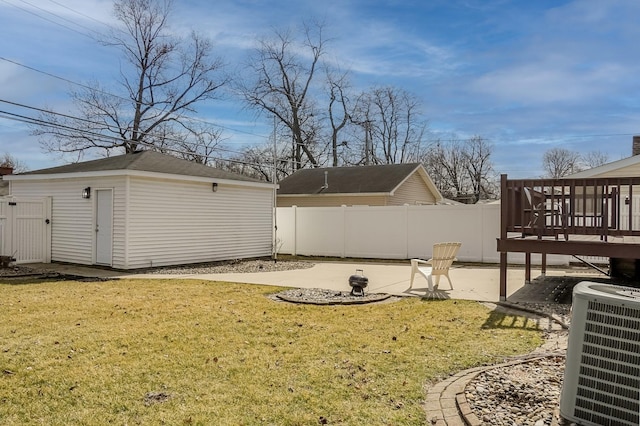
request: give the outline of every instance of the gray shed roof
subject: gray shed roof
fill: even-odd
[[[57,174],[120,170],[131,170],[189,176],[233,180],[251,182],[259,182],[258,180],[186,160],[181,159],[168,155],[152,151],[142,151],[138,152],[83,162],[75,163],[57,167],[42,169],[23,173],[19,175],[34,175]]]
[[[417,163],[400,164],[342,167],[303,169],[298,171],[279,182],[278,195],[309,194],[339,194],[362,193],[390,193],[396,188],[421,165]],[[325,172],[327,172],[327,181],[328,187],[323,189],[325,181]]]

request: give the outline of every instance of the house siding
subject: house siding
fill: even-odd
[[[629,177],[640,176],[640,164],[636,164],[625,167],[621,167],[621,168],[602,173],[591,176],[589,177],[598,178],[610,178],[625,177]]]
[[[343,205],[350,206],[383,206],[388,205],[388,196],[335,196],[323,195],[321,196],[282,197],[278,197],[277,203],[278,207],[290,207],[294,206],[303,207],[339,207]]]
[[[411,175],[395,192],[393,197],[389,197],[389,205],[400,205],[409,204],[413,205],[418,204],[436,204],[436,200],[434,195],[417,172]]]
[[[114,177],[110,178],[78,178],[47,180],[11,181],[11,195],[18,197],[52,197],[51,238],[51,261],[57,261],[91,265],[94,261],[94,248],[95,228],[94,217],[95,189],[113,189],[113,242],[112,253],[113,267],[123,267],[125,258],[124,243],[124,237],[126,229],[122,213],[125,208],[125,181],[123,177]],[[92,197],[84,200],[81,196],[82,189],[88,186],[92,187]]]
[[[135,268],[204,262],[220,260],[266,256],[271,253],[272,241],[272,201],[273,193],[270,188],[255,188],[220,184],[216,192],[212,191],[210,183],[131,177],[129,185],[128,240],[128,268]]]

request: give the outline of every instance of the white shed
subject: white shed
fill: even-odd
[[[51,202],[50,233],[50,260],[87,265],[102,265],[124,270],[140,268],[267,256],[272,253],[274,185],[152,151],[134,153],[35,171],[5,177],[10,183],[10,195],[16,199],[49,198]]]

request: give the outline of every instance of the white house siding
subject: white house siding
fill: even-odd
[[[320,196],[280,197],[278,197],[277,207],[290,207],[294,206],[303,207],[339,207],[343,205],[350,206],[383,206],[387,205],[387,196],[339,196],[324,195]]]
[[[51,238],[51,261],[67,262],[81,264],[93,264],[94,258],[94,206],[96,189],[113,189],[114,202],[113,245],[113,266],[118,267],[124,263],[124,236],[126,229],[122,213],[125,207],[124,177],[72,178],[67,179],[11,181],[11,192],[14,197],[52,197]],[[92,197],[86,200],[81,197],[82,189],[88,186],[92,188]]]
[[[589,177],[598,178],[608,178],[627,177],[631,177],[640,176],[640,164],[635,164],[624,167],[621,167],[617,169],[602,173],[591,176]]]
[[[266,256],[271,253],[272,241],[272,201],[273,193],[270,188],[251,188],[220,183],[215,193],[210,182],[191,182],[135,177],[131,177],[129,185],[129,201],[128,268],[136,268],[213,261],[217,260]]]
[[[419,174],[416,172],[411,175],[395,192],[393,196],[389,198],[388,205],[401,205],[408,204],[412,205],[419,204],[435,204],[436,202],[435,197]]]

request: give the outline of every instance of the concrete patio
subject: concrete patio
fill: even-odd
[[[248,273],[186,274],[162,274],[143,272],[135,273],[75,265],[54,263],[48,264],[32,264],[24,265],[32,268],[53,271],[63,274],[91,277],[112,278],[194,279],[268,285],[298,288],[319,288],[340,291],[349,291],[348,277],[361,268],[370,281],[366,291],[372,293],[387,293],[391,295],[425,297],[436,299],[456,299],[492,302],[499,302],[499,265],[469,265],[457,264],[449,271],[454,290],[449,289],[449,284],[445,277],[441,278],[439,288],[433,292],[428,291],[427,282],[422,276],[416,275],[413,289],[409,290],[411,270],[409,264],[394,264],[343,261],[339,262],[316,262],[312,268],[283,271]],[[549,292],[554,288],[545,288],[545,280],[534,280],[533,284],[525,285],[525,268],[511,267],[508,271],[508,301],[547,301]],[[603,278],[603,275],[590,270],[556,269],[547,269],[547,276],[578,276]],[[533,270],[532,277],[539,276],[540,272]]]

